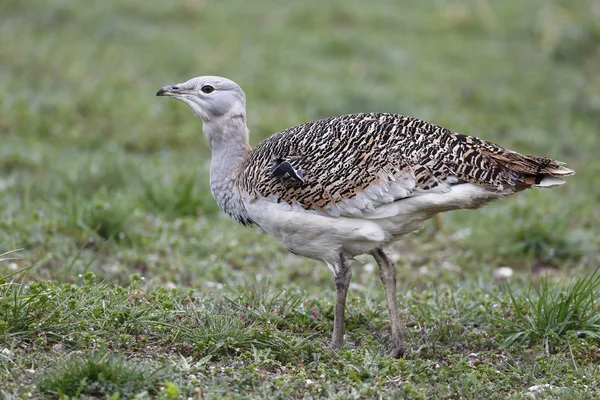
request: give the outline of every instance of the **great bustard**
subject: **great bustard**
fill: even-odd
[[[211,191],[220,208],[243,225],[256,224],[273,236],[292,253],[324,261],[335,275],[336,295],[331,347],[339,348],[343,345],[345,301],[352,273],[347,261],[360,254],[372,254],[379,266],[390,316],[391,344],[388,355],[398,357],[405,353],[404,326],[397,307],[396,267],[382,249],[407,233],[422,227],[424,221],[441,212],[457,209],[474,208],[533,186],[550,187],[565,183],[560,177],[575,173],[552,159],[522,155],[477,138],[456,133],[412,117],[381,113],[369,113],[339,116],[311,122],[284,130],[266,139],[253,150],[249,147],[245,93],[236,83],[222,77],[207,76],[194,78],[184,83],[162,87],[157,96],[169,96],[185,102],[203,122],[203,131],[211,149],[210,180]]]

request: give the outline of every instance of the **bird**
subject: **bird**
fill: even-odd
[[[242,225],[257,225],[280,242],[291,253],[324,262],[333,273],[335,284],[334,322],[330,345],[332,349],[341,349],[344,343],[344,319],[347,294],[352,275],[350,261],[362,254],[371,255],[379,266],[379,275],[384,287],[390,322],[390,334],[387,355],[398,358],[407,355],[406,325],[399,312],[397,298],[396,266],[386,252],[390,245],[407,233],[420,229],[425,221],[442,212],[459,209],[473,209],[532,187],[554,187],[566,182],[561,178],[575,173],[563,163],[549,158],[524,155],[476,137],[460,134],[417,118],[398,114],[371,112],[328,117],[285,129],[269,137],[252,149],[249,143],[245,93],[239,85],[226,78],[215,76],[200,76],[182,83],[161,87],[155,95],[172,97],[185,103],[202,122],[204,134],[211,150],[210,171],[210,190],[220,209]]]

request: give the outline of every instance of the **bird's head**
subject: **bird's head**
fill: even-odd
[[[218,117],[226,115],[243,115],[245,119],[245,95],[241,87],[234,82],[225,78],[214,76],[205,76],[193,78],[183,83],[165,86],[158,90],[156,96],[167,96],[172,97],[181,101],[188,105],[196,116],[206,122]]]

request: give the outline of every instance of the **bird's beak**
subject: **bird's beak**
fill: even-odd
[[[174,85],[169,85],[161,88],[157,91],[156,96],[171,96],[182,93],[181,92],[181,90],[178,86]]]

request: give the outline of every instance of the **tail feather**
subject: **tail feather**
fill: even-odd
[[[564,184],[565,182],[561,177],[575,174],[575,171],[565,167],[563,162],[558,161],[545,157],[526,156],[512,151],[506,151],[501,153],[488,153],[487,155],[506,170],[510,176],[514,178],[518,186],[525,185],[528,187],[534,186],[539,187],[552,187]]]
[[[557,186],[559,186],[565,183],[565,180],[551,175],[541,175],[541,179],[537,178],[535,179],[539,181],[539,182],[531,184],[531,186],[533,186],[545,188],[549,188]]]

